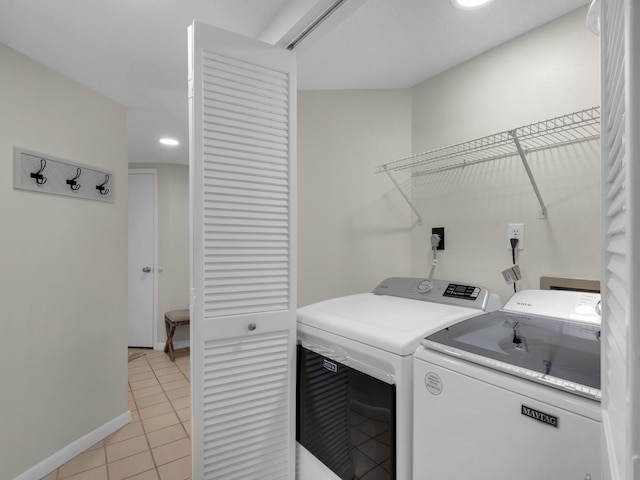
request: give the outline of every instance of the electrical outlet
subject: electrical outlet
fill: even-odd
[[[521,223],[519,224],[508,224],[507,239],[507,247],[510,251],[512,248],[510,240],[513,238],[518,238],[518,243],[515,250],[524,250],[524,231],[525,225]]]
[[[444,250],[445,248],[445,240],[444,227],[435,227],[433,228],[432,229],[432,235],[435,234],[439,235],[440,239],[440,241],[437,247],[437,250]]]

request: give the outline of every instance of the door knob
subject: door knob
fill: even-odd
[[[148,267],[145,267],[141,270],[145,273],[150,273],[152,269],[151,268],[151,267],[146,266]]]

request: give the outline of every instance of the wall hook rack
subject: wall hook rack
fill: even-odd
[[[96,189],[98,190],[101,195],[106,195],[109,193],[109,189],[104,186],[109,182],[110,176],[107,174],[105,174],[105,179],[103,183],[98,185],[96,185]]]
[[[46,154],[14,146],[14,157],[13,188],[44,194],[68,196],[78,199],[96,200],[102,202],[114,203],[114,178],[112,172],[92,166],[59,158]],[[81,176],[83,185],[95,186],[95,188],[82,188],[78,180]]]
[[[47,178],[42,175],[42,173],[46,167],[46,161],[43,157],[40,160],[40,168],[37,172],[33,173],[30,174],[30,178],[36,179],[35,180],[38,185],[42,185],[46,183],[47,182]]]
[[[70,185],[71,190],[76,191],[80,189],[81,185],[76,182],[76,181],[80,176],[82,172],[81,168],[78,167],[76,173],[75,177],[66,180],[66,184]]]

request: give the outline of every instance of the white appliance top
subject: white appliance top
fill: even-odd
[[[497,310],[501,305],[483,288],[478,286],[431,279],[429,286],[424,279],[401,277],[394,277],[384,280],[372,293],[364,293],[335,298],[299,308],[297,312],[298,324],[329,332],[398,355],[412,355],[424,337],[454,323],[482,313],[486,310]]]
[[[569,392],[597,400],[601,400],[600,381],[600,294],[563,291],[527,290],[514,294],[502,310],[482,314],[450,326],[428,336],[422,343],[426,348]]]

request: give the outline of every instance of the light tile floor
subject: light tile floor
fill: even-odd
[[[129,349],[130,357],[141,355],[129,362],[129,408],[132,414],[132,422],[87,450],[45,477],[43,480],[187,480],[191,478],[191,410],[189,353],[187,349],[177,350],[174,364],[164,352],[148,349]]]

